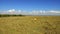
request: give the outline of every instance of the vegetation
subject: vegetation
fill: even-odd
[[[22,16],[22,17],[14,15],[16,16],[12,17],[14,16],[6,17],[0,17],[0,34],[60,34],[60,16],[24,16],[26,17]]]
[[[8,14],[0,14],[0,17],[4,17],[15,16],[23,16],[25,15],[17,14],[19,15],[13,14],[14,15]]]

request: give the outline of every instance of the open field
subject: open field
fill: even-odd
[[[14,17],[10,16],[12,17],[0,17],[0,34],[60,34],[60,16],[12,16]]]

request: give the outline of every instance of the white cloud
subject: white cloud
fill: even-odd
[[[8,10],[8,12],[15,12],[15,9],[10,9],[12,10]]]
[[[22,10],[18,10],[18,12],[22,12]]]
[[[60,11],[52,11],[54,10],[48,12],[55,13],[60,13]]]
[[[18,14],[29,15],[60,15],[60,11],[51,10],[47,11],[43,10],[32,10],[32,11],[20,10],[10,9],[12,10],[7,10],[7,12],[5,11],[0,13],[4,14],[2,13],[9,14]]]

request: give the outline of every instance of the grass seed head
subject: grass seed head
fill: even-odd
[[[35,17],[34,20],[37,20]]]

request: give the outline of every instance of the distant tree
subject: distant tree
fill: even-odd
[[[14,15],[6,14],[0,14],[0,17],[5,17],[16,16],[25,16],[20,14],[19,15],[13,14]]]

